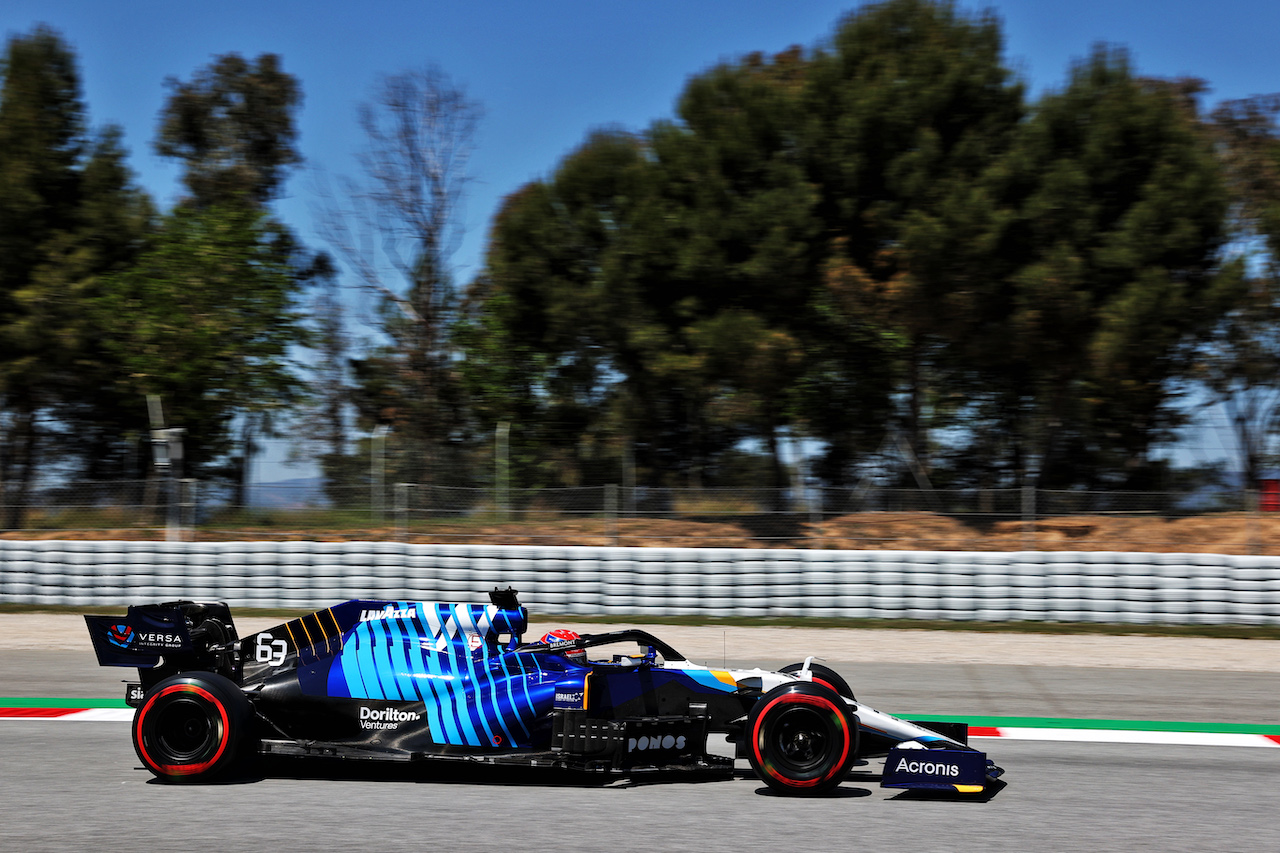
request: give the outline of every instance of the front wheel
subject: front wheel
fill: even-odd
[[[759,699],[748,714],[747,733],[749,740],[748,758],[754,771],[773,790],[786,795],[812,795],[824,793],[838,786],[845,778],[857,754],[857,717],[843,699],[829,687],[810,682],[794,682],[776,687]]]
[[[236,764],[241,754],[250,717],[249,703],[238,686],[225,677],[214,673],[201,672],[174,676],[160,682],[150,690],[135,715],[133,726],[133,740],[136,752],[148,770],[161,779],[172,782],[210,781],[226,775]]]

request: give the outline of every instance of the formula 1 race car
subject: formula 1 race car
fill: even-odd
[[[447,760],[551,767],[632,776],[651,771],[684,771],[732,776],[734,758],[707,751],[708,734],[721,732],[767,785],[783,794],[818,794],[840,785],[857,759],[887,756],[881,786],[972,794],[998,790],[1000,769],[968,744],[964,724],[913,723],[860,704],[839,674],[808,659],[778,671],[713,669],[695,664],[650,633],[635,629],[580,636],[565,630],[525,642],[528,615],[513,590],[492,591],[490,605],[351,600],[239,639],[227,604],[182,601],[129,607],[125,617],[85,616],[100,665],[137,667],[141,680],[126,687],[126,701],[134,708],[133,744],[144,766],[165,782],[204,781],[226,776],[250,753],[398,761]],[[598,660],[607,645],[631,648]]]

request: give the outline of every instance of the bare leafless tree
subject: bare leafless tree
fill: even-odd
[[[421,480],[431,477],[431,461],[445,429],[443,412],[447,395],[447,332],[455,296],[449,261],[462,236],[461,205],[469,177],[467,169],[481,112],[479,105],[438,68],[428,67],[381,77],[371,100],[360,107],[359,120],[368,141],[360,156],[361,177],[341,182],[341,204],[328,192],[329,203],[319,217],[322,233],[365,290],[378,299],[380,323],[390,345],[365,361],[364,377],[374,389],[365,388],[365,415],[393,427],[405,452],[401,475]]]

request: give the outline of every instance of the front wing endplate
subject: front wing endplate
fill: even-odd
[[[993,771],[985,753],[976,751],[944,749],[918,749],[895,747],[888,754],[881,783],[883,788],[893,788],[943,791],[955,793],[980,793],[994,780]]]

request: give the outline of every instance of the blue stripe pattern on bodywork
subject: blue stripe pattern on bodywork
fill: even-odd
[[[449,731],[444,725],[439,709],[440,697],[435,677],[431,675],[424,654],[423,643],[431,641],[419,637],[417,642],[410,644],[409,651],[413,678],[418,682],[416,686],[419,694],[423,699],[428,721],[429,730],[432,734]],[[418,624],[421,624],[421,604],[414,609],[418,617]]]
[[[448,683],[449,691],[465,745],[474,746],[481,745],[470,711],[472,706],[469,695],[470,684],[462,684],[463,674],[459,659],[466,651],[464,639],[461,645],[457,641],[457,627],[453,621],[451,609],[446,605],[436,605],[449,641],[445,652],[442,656],[452,677]]]
[[[387,699],[398,700],[402,698],[396,683],[396,674],[390,655],[392,643],[399,642],[398,631],[395,631],[395,621],[392,617],[371,622],[370,633],[375,639],[373,657],[377,668],[376,672],[383,692]]]
[[[399,616],[387,620],[387,632],[388,636],[387,655],[390,665],[389,673],[400,699],[418,699],[417,687],[410,678],[405,678],[408,673],[408,661],[404,654],[404,643],[407,637]],[[410,628],[410,637],[418,632]]]
[[[382,699],[386,698],[381,687],[377,665],[374,659],[374,639],[371,633],[371,623],[363,622],[356,627],[354,634],[354,646],[355,650],[354,661],[359,672],[364,691],[367,695],[359,696],[354,698]]]
[[[501,711],[493,704],[493,682],[487,664],[488,645],[481,633],[481,629],[473,609],[467,605],[459,604],[453,608],[454,617],[466,640],[462,645],[465,651],[461,656],[467,667],[468,677],[475,701],[468,703],[469,710],[473,710],[477,721],[484,732],[486,744],[496,745],[494,728],[490,725],[490,718],[495,717],[501,724]],[[480,647],[474,651],[470,649],[470,635],[481,636]],[[479,653],[483,666],[477,672],[475,651]],[[506,742],[510,742],[509,731]]]
[[[514,748],[545,745],[549,722],[556,681],[576,666],[559,656],[506,651],[497,643],[501,635],[521,636],[528,620],[523,608],[504,610],[494,606],[353,600],[333,608],[334,619],[343,629],[340,647],[331,659],[327,675],[316,687],[327,688],[327,695],[376,700],[423,701],[430,738],[436,743],[461,746]]]

